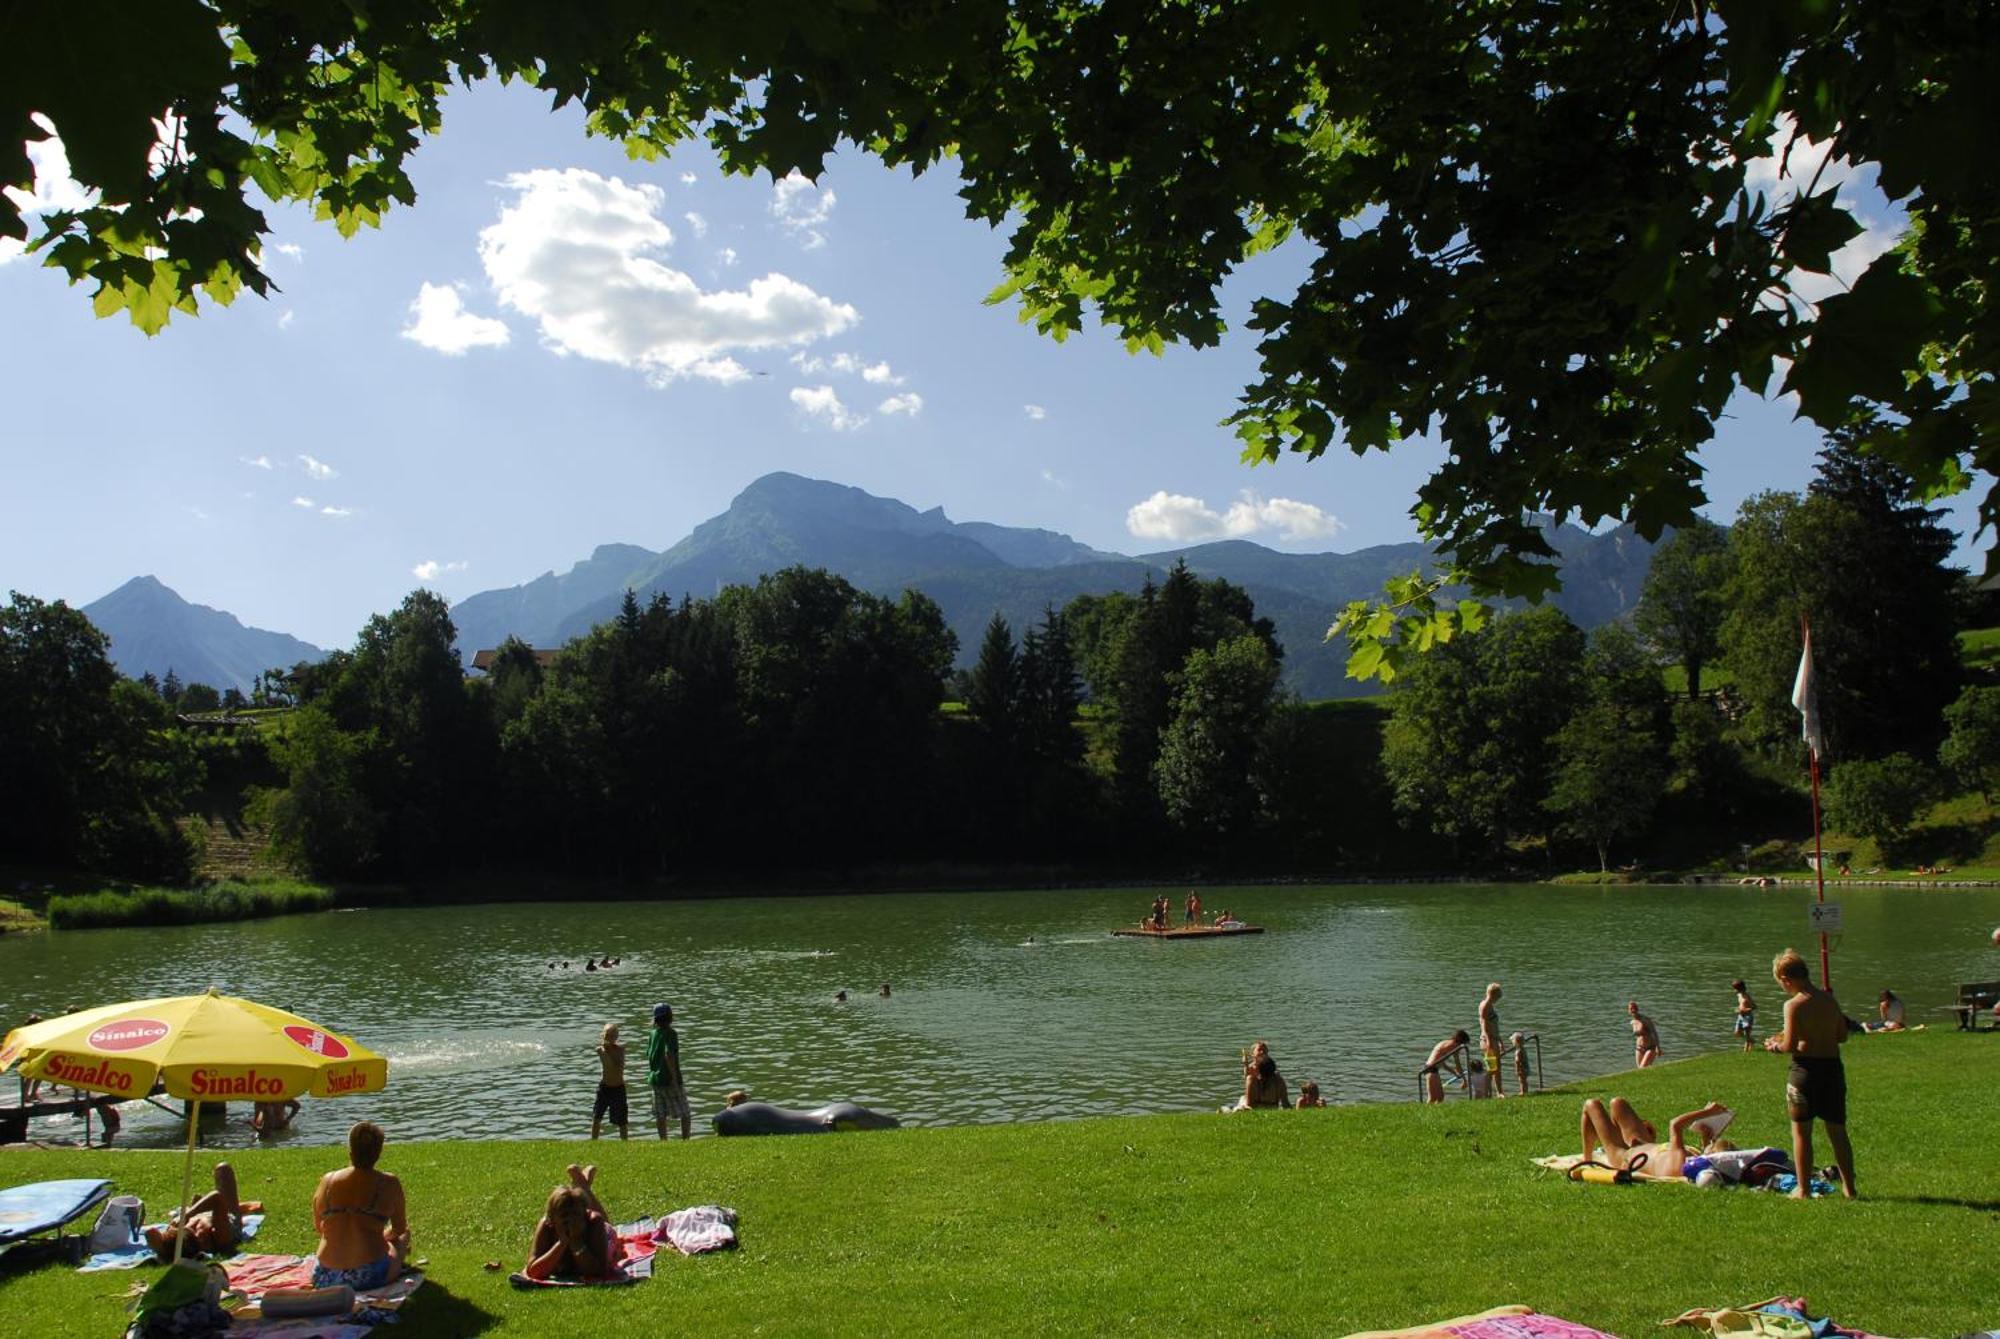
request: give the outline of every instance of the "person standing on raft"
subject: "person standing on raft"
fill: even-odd
[[[1788,1113],[1793,1127],[1793,1155],[1798,1181],[1795,1197],[1808,1198],[1813,1164],[1812,1121],[1821,1120],[1831,1141],[1844,1196],[1856,1198],[1853,1155],[1846,1129],[1846,1083],[1838,1046],[1846,1041],[1848,1026],[1834,994],[1812,983],[1807,963],[1790,947],[1775,957],[1772,975],[1788,996],[1784,1009],[1784,1030],[1763,1043],[1768,1051],[1790,1057],[1786,1093]]]

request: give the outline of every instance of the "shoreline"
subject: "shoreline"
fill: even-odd
[[[1147,890],[1312,887],[1529,886],[1632,889],[1688,887],[1750,891],[1815,890],[1816,880],[1791,876],[1701,872],[1642,874],[1528,876],[1518,871],[1343,874],[1106,874],[1075,867],[889,866],[873,870],[801,872],[741,879],[697,877],[634,882],[553,874],[512,872],[488,876],[458,876],[430,883],[318,883],[273,874],[269,879],[227,880],[190,888],[104,888],[96,892],[51,894],[40,911],[19,903],[0,903],[0,932],[0,936],[241,921],[345,909],[386,907],[439,908],[548,902],[672,902],[762,898],[802,898],[940,893],[967,894],[1112,889]],[[2000,889],[2000,880],[1924,876],[1907,878],[1851,877],[1830,881],[1826,887],[1920,892]],[[88,919],[63,925],[66,909],[52,905],[64,901],[92,903]],[[212,896],[220,906],[202,906]]]

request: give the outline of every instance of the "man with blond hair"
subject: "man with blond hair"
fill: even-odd
[[[1812,1122],[1821,1120],[1833,1149],[1844,1196],[1851,1199],[1856,1196],[1853,1156],[1846,1128],[1846,1083],[1839,1048],[1848,1034],[1846,1019],[1832,992],[1813,984],[1806,961],[1794,950],[1788,948],[1774,958],[1773,977],[1786,994],[1783,1032],[1764,1041],[1767,1050],[1790,1057],[1786,1094],[1788,1113],[1792,1123],[1794,1164],[1797,1176],[1796,1198],[1808,1198],[1813,1170]]]

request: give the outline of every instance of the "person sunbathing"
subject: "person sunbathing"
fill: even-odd
[[[361,1121],[350,1128],[347,1141],[350,1165],[322,1176],[312,1199],[313,1219],[319,1238],[312,1279],[314,1288],[345,1284],[359,1291],[380,1287],[400,1276],[409,1257],[410,1237],[404,1190],[398,1178],[376,1168],[386,1137],[380,1125]]]
[[[236,1178],[230,1163],[218,1162],[213,1170],[214,1190],[195,1200],[180,1217],[178,1226],[146,1228],[145,1240],[161,1261],[170,1261],[174,1258],[176,1236],[183,1236],[181,1256],[189,1259],[229,1251],[241,1240],[243,1206],[239,1198]]]
[[[522,1273],[539,1282],[560,1275],[597,1279],[609,1277],[621,1257],[615,1230],[593,1191],[597,1167],[572,1164],[567,1168],[568,1182],[552,1189],[531,1241],[529,1260]]]
[[[1580,1126],[1583,1157],[1588,1161],[1599,1161],[1646,1179],[1669,1180],[1681,1178],[1688,1157],[1734,1147],[1719,1135],[1733,1118],[1733,1111],[1717,1101],[1671,1119],[1668,1139],[1660,1142],[1655,1124],[1641,1118],[1626,1099],[1614,1096],[1608,1106],[1594,1097],[1584,1102]],[[1691,1150],[1687,1141],[1691,1130],[1698,1142]]]

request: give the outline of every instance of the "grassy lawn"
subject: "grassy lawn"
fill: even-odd
[[[1762,1053],[1707,1056],[1523,1101],[1220,1116],[1164,1116],[792,1139],[392,1145],[384,1164],[404,1177],[431,1283],[404,1314],[406,1335],[652,1333],[666,1327],[776,1334],[1111,1332],[1328,1334],[1414,1323],[1518,1301],[1625,1336],[1646,1335],[1681,1310],[1800,1293],[1841,1323],[1892,1336],[1950,1335],[2000,1324],[2000,1270],[1991,1253],[2000,1216],[2000,1151],[1989,1131],[2000,1036],[1935,1031],[1850,1044],[1851,1118],[1864,1200],[1802,1204],[1772,1195],[1668,1185],[1609,1187],[1574,1185],[1529,1166],[1529,1156],[1573,1147],[1579,1096],[1621,1092],[1661,1119],[1713,1097],[1734,1103],[1743,1140],[1785,1142],[1780,1061]],[[601,1162],[603,1197],[620,1217],[717,1200],[741,1211],[742,1250],[724,1257],[662,1259],[654,1281],[623,1290],[516,1293],[482,1261],[520,1265],[529,1228],[563,1163],[588,1157]],[[114,1333],[130,1276],[0,1262],[0,1308],[47,1336]],[[315,1177],[337,1161],[328,1148],[240,1153],[245,1192],[271,1204],[261,1250],[306,1252],[312,1245],[305,1207]],[[6,1182],[106,1174],[158,1211],[178,1187],[178,1154],[16,1150],[3,1155]],[[307,1120],[340,1122],[339,1109],[313,1105]]]
[[[16,901],[0,899],[0,934],[34,930],[46,928],[46,921],[34,911]]]

